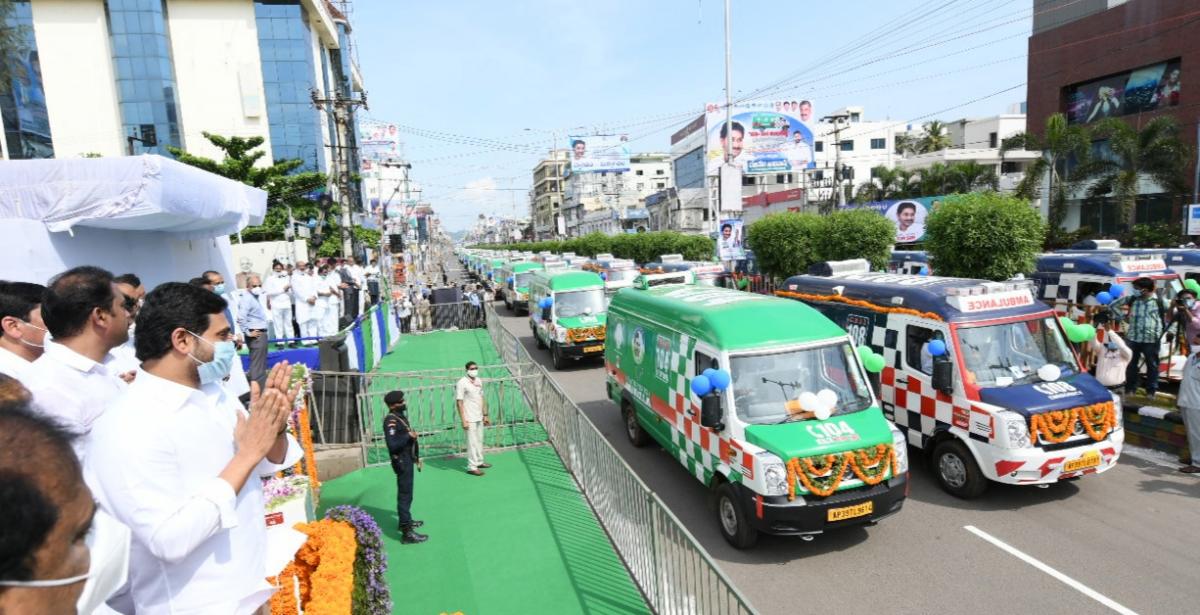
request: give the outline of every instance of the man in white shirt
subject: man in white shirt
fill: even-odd
[[[292,319],[291,276],[286,272],[281,262],[275,261],[272,266],[273,272],[264,282],[264,292],[269,312],[272,319],[273,335],[275,339],[284,339],[293,337]]]
[[[321,336],[330,336],[336,334],[339,328],[339,322],[342,312],[342,304],[339,274],[327,268],[322,278],[324,284],[329,293],[327,300],[327,308],[319,328]]]
[[[45,290],[44,286],[32,283],[0,281],[0,374],[4,374],[24,383],[28,380],[34,361],[42,355],[46,329],[41,316],[40,306]]]
[[[468,451],[468,462],[467,473],[476,476],[484,476],[483,469],[492,467],[483,460],[483,428],[490,424],[486,402],[477,364],[473,361],[466,364],[466,375],[457,382],[455,397],[462,424],[467,433]]]
[[[128,386],[113,365],[115,358],[111,353],[112,349],[124,343],[128,339],[130,305],[127,299],[117,288],[111,273],[97,267],[83,266],[66,271],[51,280],[41,306],[43,320],[53,340],[46,340],[44,352],[34,363],[31,381],[27,386],[33,394],[36,406],[77,435],[76,451],[82,453],[87,435],[104,410],[105,404]]]
[[[135,274],[129,273],[114,278],[118,289],[129,301],[133,305],[130,309],[130,320],[129,339],[123,344],[113,349],[112,353],[116,358],[113,366],[119,373],[131,375],[137,368],[139,363],[136,359],[134,345],[135,326],[137,311],[146,293],[145,289],[140,279]]]
[[[314,276],[308,263],[299,262],[292,280],[292,288],[295,318],[300,327],[301,337],[314,338],[319,337],[318,287]],[[305,340],[304,345],[312,345],[315,340]]]
[[[96,426],[89,448],[86,475],[101,508],[130,528],[133,536],[129,573],[130,593],[138,615],[223,613],[237,615],[255,613],[275,591],[265,579],[280,571],[267,569],[264,500],[260,479],[294,463],[302,453],[284,427],[299,387],[288,389],[289,367],[284,361],[274,367],[267,379],[267,388],[261,391],[254,383],[248,415],[221,383],[235,357],[231,327],[224,317],[225,302],[213,294],[188,284],[167,283],[148,294],[141,313],[137,349],[142,366],[132,386],[113,402]]]

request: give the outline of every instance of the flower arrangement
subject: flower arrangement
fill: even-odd
[[[301,613],[301,607],[306,615],[344,615],[351,613],[354,578],[355,556],[357,549],[355,528],[346,522],[327,518],[316,522],[296,525],[296,529],[307,534],[309,538],[297,553],[296,558],[272,582],[280,588],[270,600],[272,615],[291,615]],[[289,589],[298,586],[298,591]]]
[[[1076,422],[1081,422],[1086,433],[1095,441],[1103,441],[1116,426],[1116,407],[1111,401],[1091,405],[1036,414],[1030,417],[1029,431],[1035,438],[1039,437],[1044,441],[1052,443],[1063,443],[1074,434]]]
[[[301,486],[307,477],[291,475],[289,476],[274,476],[268,479],[264,479],[263,485],[264,497],[266,501],[265,509],[269,511],[277,509],[281,505],[305,494]]]
[[[896,461],[895,452],[891,444],[879,444],[874,447],[818,456],[790,459],[787,464],[788,486],[788,500],[794,499],[798,482],[810,493],[819,497],[826,497],[836,492],[844,476],[848,464],[855,476],[866,485],[871,486],[878,484],[887,478],[889,468],[894,476],[896,472]]]
[[[349,523],[355,529],[358,547],[354,568],[354,584],[352,612],[356,615],[388,615],[393,611],[389,588],[386,581],[387,562],[380,529],[373,518],[363,510],[353,506],[344,505],[332,508],[326,514],[325,518]]]
[[[295,475],[306,475],[310,483],[314,503],[318,501],[320,484],[316,464],[311,423],[311,416],[308,403],[312,390],[312,381],[311,374],[306,366],[302,364],[294,364],[289,386],[293,386],[298,382],[304,381],[301,392],[296,398],[295,404],[288,419],[288,430],[302,446],[304,455],[288,473]],[[281,472],[276,476],[284,476],[286,472]]]

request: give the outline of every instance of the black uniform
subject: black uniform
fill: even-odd
[[[413,496],[415,466],[419,458],[419,442],[410,435],[410,426],[404,413],[389,412],[384,421],[385,438],[390,457],[392,468],[396,474],[397,488],[397,509],[400,529],[409,530],[413,525],[413,520],[410,512]]]

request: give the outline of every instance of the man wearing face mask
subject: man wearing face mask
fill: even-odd
[[[114,364],[116,359],[111,351],[125,342],[129,334],[129,308],[124,295],[117,290],[112,274],[100,268],[85,266],[66,271],[52,279],[43,298],[40,314],[53,340],[44,340],[45,352],[34,362],[31,380],[27,385],[34,396],[35,407],[48,414],[81,438],[76,441],[76,451],[82,455],[84,438],[105,409],[105,404],[125,389],[127,384]]]
[[[1156,395],[1158,383],[1160,340],[1164,332],[1165,308],[1163,301],[1156,294],[1153,279],[1143,277],[1135,280],[1132,284],[1134,291],[1110,303],[1110,315],[1114,321],[1128,323],[1125,337],[1134,355],[1126,370],[1125,392],[1128,396],[1136,391],[1139,380],[1139,360],[1145,361],[1146,377],[1146,392],[1151,398]],[[1121,308],[1127,308],[1127,312]]]
[[[41,317],[40,306],[45,289],[41,284],[2,281],[0,285],[0,373],[21,381],[26,381],[33,366],[33,362],[42,355],[46,329]]]
[[[397,479],[397,509],[399,529],[402,533],[402,544],[414,544],[426,541],[428,537],[414,530],[423,526],[423,522],[412,518],[411,513],[414,482],[414,470],[420,470],[423,466],[420,458],[418,437],[411,425],[406,413],[407,407],[403,392],[397,390],[385,394],[384,401],[389,410],[384,420],[385,439],[388,449],[392,467]]]
[[[312,338],[319,337],[319,317],[321,313],[318,306],[319,290],[316,278],[312,275],[309,263],[301,262],[297,264],[296,271],[292,278],[292,285],[296,320],[300,327],[301,337]],[[303,345],[311,345],[316,342],[312,339],[303,341]]]
[[[225,302],[214,294],[187,284],[167,283],[149,293],[138,319],[137,355],[143,365],[132,386],[115,401],[95,428],[89,448],[88,481],[101,508],[133,531],[129,588],[138,615],[220,613],[243,615],[257,612],[275,590],[264,579],[280,571],[265,569],[266,533],[261,479],[295,463],[301,455],[300,448],[286,432],[286,422],[299,387],[289,388],[290,366],[284,361],[271,369],[265,390],[252,385],[249,414],[222,384],[235,358],[231,328],[224,316]]]
[[[247,376],[250,382],[257,382],[260,389],[265,387],[267,371],[268,341],[268,323],[267,316],[259,301],[264,287],[258,274],[250,274],[246,279],[247,288],[235,293],[238,304],[238,327],[243,331],[249,347],[250,363]]]
[[[0,501],[8,513],[0,553],[0,613],[34,613],[47,615],[114,612],[103,606],[106,599],[124,584],[129,566],[129,531],[96,507],[82,477],[80,464],[72,453],[72,434],[57,423],[29,409],[25,402],[0,405]]]
[[[266,279],[263,287],[266,298],[266,304],[272,318],[273,334],[276,339],[283,339],[293,337],[292,324],[291,275],[285,271],[284,265],[278,261],[274,261],[272,265],[272,274]]]
[[[240,350],[245,343],[245,333],[240,326],[239,303],[236,296],[236,289],[229,288],[224,281],[223,275],[213,270],[203,272],[202,277],[209,282],[211,290],[226,302],[224,313],[232,329],[232,339],[236,350]],[[228,390],[235,395],[244,399],[250,393],[249,382],[245,370],[240,360],[235,360],[230,371],[225,380],[225,384]]]
[[[1196,293],[1188,289],[1183,289],[1176,295],[1173,306],[1166,314],[1167,325],[1176,325],[1183,323],[1182,339],[1188,341],[1189,350],[1197,350],[1191,347],[1191,340],[1195,340],[1200,332],[1200,305],[1197,301]]]
[[[485,463],[483,457],[484,427],[490,425],[487,406],[477,364],[473,361],[466,364],[466,375],[456,383],[456,403],[462,422],[463,427],[467,434],[468,454],[467,473],[476,476],[484,476],[482,469],[491,468],[490,464]]]

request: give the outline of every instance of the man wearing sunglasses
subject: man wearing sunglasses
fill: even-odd
[[[112,354],[117,358],[113,366],[127,382],[131,382],[140,363],[136,358],[135,349],[135,323],[138,311],[146,291],[140,279],[135,274],[129,273],[114,278],[118,292],[124,296],[123,304],[128,311],[130,316],[129,336],[126,342],[112,350]]]

